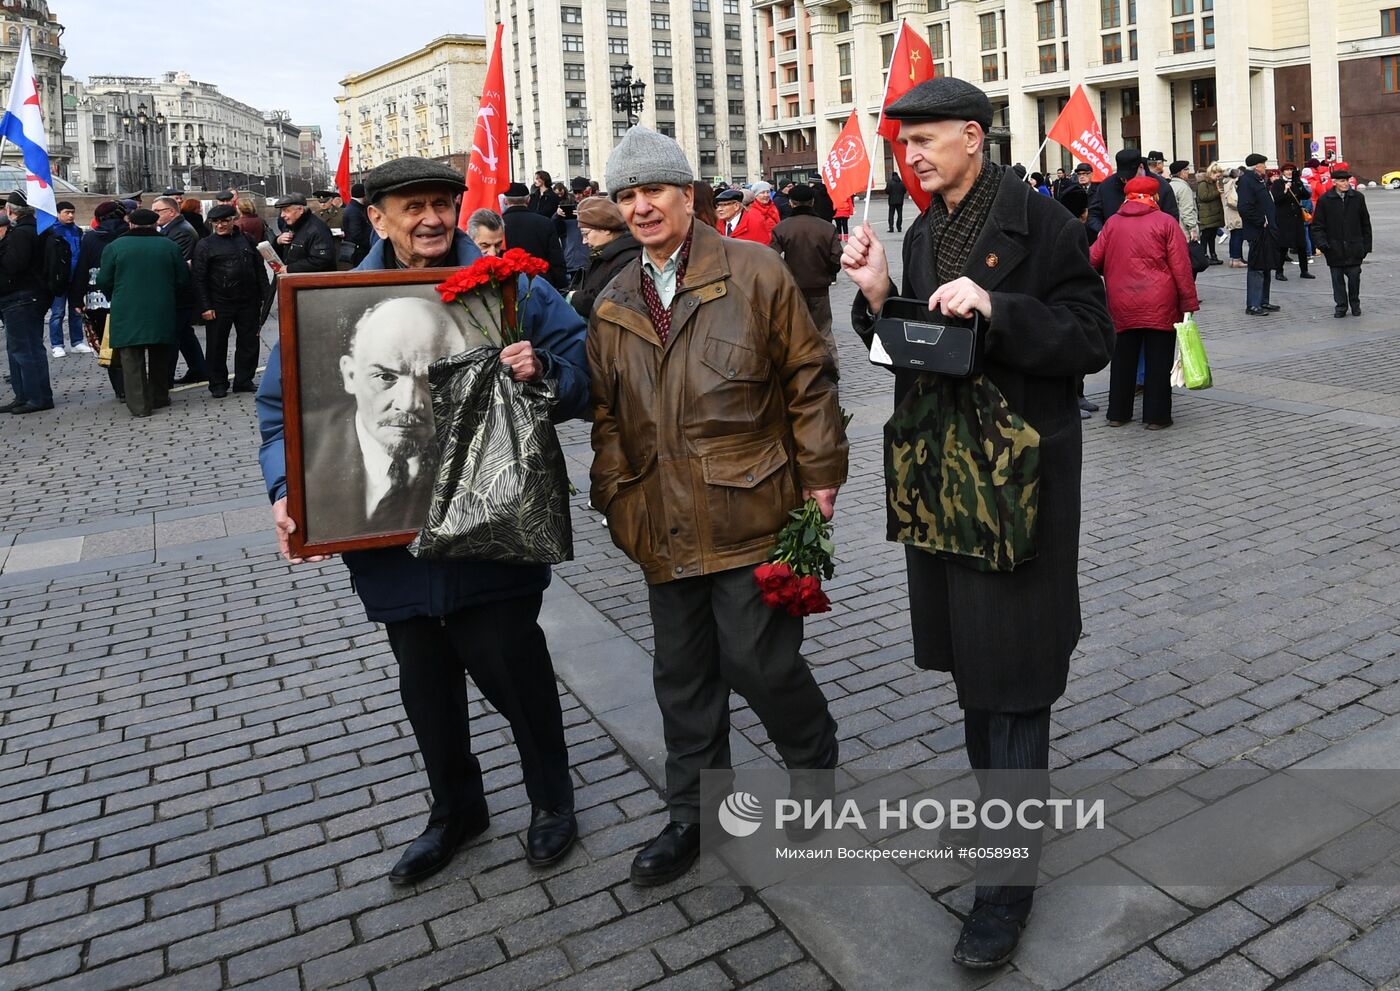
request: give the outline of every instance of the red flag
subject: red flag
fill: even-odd
[[[921,211],[927,209],[932,197],[923,191],[917,175],[906,163],[904,146],[898,143],[899,121],[884,118],[883,110],[917,85],[935,77],[931,48],[920,35],[904,20],[888,69],[887,83],[877,132],[891,143],[892,156],[910,195]]]
[[[833,202],[839,205],[854,195],[864,193],[870,178],[871,165],[860,129],[859,111],[854,108],[821,167],[821,175]]]
[[[503,25],[498,23],[494,50],[489,63],[476,120],[476,126],[466,176],[467,190],[463,196],[458,226],[465,231],[471,213],[483,207],[496,211],[499,207],[498,195],[506,189],[510,181],[510,165],[507,132],[506,107],[501,48]]]
[[[340,194],[342,201],[346,203],[350,202],[350,148],[348,134],[344,141],[335,177],[336,187]]]
[[[1082,86],[1078,86],[1070,99],[1048,132],[1048,138],[1055,141],[1070,151],[1073,157],[1092,166],[1094,181],[1103,181],[1113,174],[1107,148],[1100,125]]]

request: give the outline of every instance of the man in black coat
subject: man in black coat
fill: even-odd
[[[998,389],[1005,401],[988,409],[977,399],[979,417],[1013,411],[1039,433],[1039,488],[1035,557],[1008,570],[985,571],[970,561],[913,545],[905,547],[915,664],[952,673],[964,719],[968,759],[978,776],[984,801],[1000,797],[1009,782],[989,769],[1020,771],[1034,793],[1048,794],[1050,706],[1062,695],[1081,626],[1077,573],[1080,514],[1081,425],[1075,397],[1075,377],[1103,369],[1111,356],[1114,333],[1101,280],[1090,265],[1083,225],[1060,205],[1028,188],[1016,173],[983,157],[994,110],[984,93],[967,82],[946,76],[917,85],[885,111],[898,122],[910,165],[933,200],[903,241],[904,283],[899,295],[960,319],[978,315],[984,323],[982,381],[973,397]],[[952,957],[974,970],[999,966],[1012,956],[1030,910],[1039,855],[1039,831],[983,829],[977,845],[1026,846],[1032,855],[1008,873],[978,864],[976,898]],[[859,288],[852,313],[854,328],[869,344],[876,312],[896,293],[883,248],[866,224],[847,241],[841,264]],[[928,390],[963,389],[956,381],[899,369],[895,381],[896,418],[926,407]],[[902,493],[897,479],[887,478],[887,500]],[[942,453],[945,440],[928,435],[928,448]]]
[[[233,382],[233,392],[254,392],[253,381],[259,353],[259,332],[262,298],[268,287],[265,265],[255,247],[237,227],[237,210],[226,203],[212,208],[207,219],[215,232],[196,246],[192,266],[192,280],[197,303],[206,327],[210,393],[218,399],[228,394],[227,349],[229,332],[232,327],[236,335]]]
[[[775,226],[772,232],[770,246],[780,254],[790,270],[802,293],[813,321],[834,358],[838,352],[832,332],[832,318],[829,290],[840,269],[841,245],[834,224],[817,217],[814,212],[815,191],[808,185],[792,186],[790,194],[791,215]]]
[[[353,246],[350,264],[352,268],[358,265],[367,255],[374,240],[373,230],[368,220],[364,199],[365,191],[363,183],[356,183],[351,186],[351,200],[345,204],[342,223],[343,236],[341,245],[348,244]]]
[[[1279,247],[1276,207],[1267,182],[1266,156],[1256,153],[1245,157],[1246,169],[1237,182],[1238,211],[1241,217],[1243,236],[1249,245],[1247,283],[1247,315],[1260,316],[1278,311],[1281,307],[1270,303],[1270,276],[1277,263]]]
[[[1117,172],[1097,185],[1091,198],[1087,223],[1092,237],[1096,237],[1110,217],[1118,211],[1125,199],[1125,185],[1132,179],[1142,175],[1150,175],[1160,184],[1158,208],[1179,222],[1179,210],[1175,194],[1168,179],[1146,170],[1147,161],[1137,149],[1124,149],[1116,155]]]
[[[530,211],[530,191],[521,183],[511,183],[504,197],[505,207],[503,215],[507,248],[519,248],[549,264],[548,281],[557,289],[566,289],[569,281],[562,246],[552,218]]]
[[[175,375],[179,357],[184,356],[187,372],[178,380],[182,385],[208,381],[208,365],[193,327],[196,302],[193,287],[187,285],[176,292],[175,335],[176,347],[170,349],[168,387],[176,383]],[[153,201],[151,209],[158,215],[158,232],[177,244],[187,265],[191,263],[196,245],[202,236],[180,212],[178,200],[170,197],[160,197]]]
[[[9,379],[15,399],[0,407],[0,412],[24,414],[52,409],[54,405],[48,365],[49,355],[43,339],[43,319],[52,300],[42,282],[43,259],[35,215],[22,191],[16,190],[10,194],[5,208],[9,219],[8,231],[0,242],[0,317],[3,321],[9,367]]]
[[[889,211],[887,232],[902,231],[903,213],[906,189],[903,181],[897,170],[891,172],[885,188]]]
[[[280,198],[276,203],[280,218],[287,227],[276,238],[276,248],[290,274],[334,271],[336,267],[336,251],[333,236],[325,223],[308,210],[305,195],[293,193]]]
[[[1361,316],[1359,296],[1360,269],[1365,257],[1372,251],[1372,228],[1364,195],[1351,187],[1349,170],[1339,169],[1331,173],[1335,184],[1316,202],[1311,229],[1313,244],[1322,251],[1331,272],[1334,296],[1334,317],[1341,318],[1346,315],[1348,303],[1353,316]]]

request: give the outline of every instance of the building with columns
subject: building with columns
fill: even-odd
[[[521,130],[512,147],[512,174],[526,183],[539,168],[560,179],[584,174],[601,180],[607,157],[630,124],[627,113],[614,105],[614,84],[627,76],[630,91],[641,97],[639,123],[676,138],[702,177],[746,181],[759,178],[759,115],[754,83],[759,71],[752,0],[570,0],[488,0],[488,20],[504,24],[503,47],[509,120]]]
[[[759,92],[762,174],[778,180],[817,181],[817,105],[819,92],[816,81],[811,16],[800,0],[753,0],[760,65],[758,85]]]
[[[992,136],[992,156],[1036,170],[1068,166],[1072,160],[1053,142],[1037,155],[1047,131],[1076,87],[1082,85],[1097,111],[1111,152],[1130,145],[1201,165],[1216,160],[1235,165],[1256,150],[1278,163],[1325,156],[1331,147],[1360,175],[1371,179],[1400,166],[1392,136],[1400,131],[1400,5],[1390,0],[897,0],[804,0],[808,18],[778,18],[776,24],[810,32],[815,106],[812,163],[831,145],[853,106],[864,109],[866,141],[872,144],[888,59],[902,17],[930,41],[935,69],[982,85],[998,110]],[[766,148],[784,135],[783,101],[760,100]],[[877,185],[882,182],[889,155],[875,151]],[[785,11],[792,4],[759,2],[755,5]]]
[[[22,35],[28,33],[41,113],[44,124],[50,167],[54,176],[66,176],[75,150],[73,141],[67,139],[64,124],[62,73],[67,54],[60,42],[64,27],[50,11],[46,0],[0,0],[0,91],[8,98],[18,57]],[[6,162],[19,166],[21,153],[7,141],[2,154]]]

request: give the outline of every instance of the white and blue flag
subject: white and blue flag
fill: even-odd
[[[41,232],[56,222],[56,204],[43,121],[27,30],[22,39],[11,91],[4,116],[0,123],[0,136],[21,150],[26,178],[25,196],[30,207],[36,210],[37,228]]]

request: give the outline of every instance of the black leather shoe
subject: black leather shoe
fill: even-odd
[[[426,878],[448,865],[459,847],[489,827],[489,815],[484,810],[480,816],[467,822],[455,822],[430,823],[423,833],[411,843],[390,872],[389,879],[393,884],[411,884]]]
[[[1362,311],[1359,305],[1353,305],[1351,308],[1352,315],[1357,317],[1361,316]]]
[[[24,401],[16,399],[0,406],[0,413],[8,413],[17,407],[27,404]]]
[[[1304,272],[1299,275],[1301,279],[1314,279],[1317,277],[1309,272]]]
[[[185,375],[175,380],[175,384],[186,385],[199,383],[207,381],[207,375],[200,375],[188,371]]]
[[[1274,274],[1273,279],[1276,281],[1288,281],[1288,277],[1281,272]]]
[[[700,853],[700,824],[670,822],[657,837],[637,854],[631,866],[630,879],[634,885],[645,887],[660,885],[679,878],[691,869]]]
[[[1347,315],[1347,311],[1344,307],[1340,309],[1334,309],[1334,318],[1345,318]]]
[[[210,390],[211,394],[214,398],[224,398],[228,395],[228,391],[227,387],[217,387]]]
[[[28,403],[21,404],[13,407],[9,412],[18,415],[26,414],[50,410],[54,409],[54,405],[51,401],[50,403],[37,405]]]
[[[256,386],[250,383],[243,384],[234,384],[231,390],[235,393],[252,393],[256,391]]]
[[[1280,312],[1281,306],[1277,304],[1262,304],[1261,308],[1266,311],[1271,312]]]
[[[1263,316],[1268,315],[1269,312],[1259,307],[1247,307],[1245,312],[1249,315],[1254,316]]]
[[[967,918],[952,955],[953,961],[968,969],[983,970],[1000,967],[1010,960],[1016,949],[1026,921],[1004,906],[980,903]]]
[[[577,822],[573,810],[553,811],[537,807],[532,810],[531,824],[527,832],[527,862],[533,866],[544,866],[555,863],[565,856],[577,838]]]
[[[1097,412],[1100,407],[1085,397],[1082,396],[1078,398],[1078,405],[1080,410],[1092,413]]]

